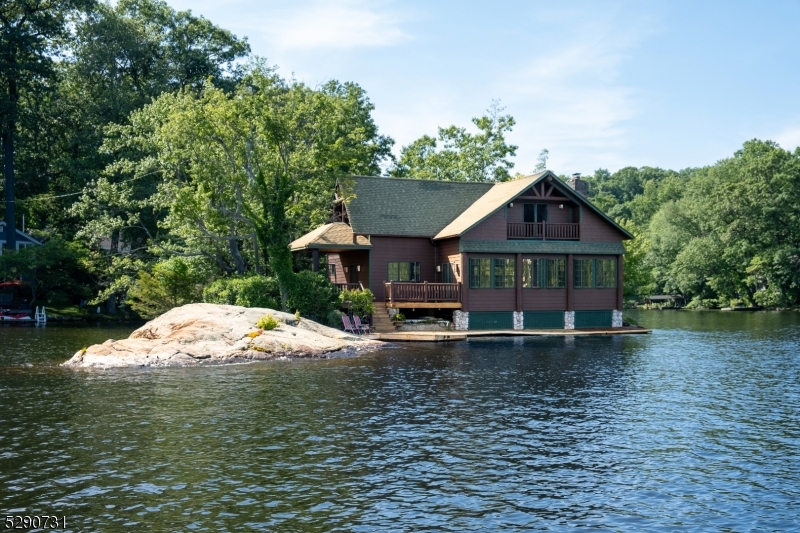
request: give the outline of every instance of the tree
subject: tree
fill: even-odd
[[[158,226],[169,231],[164,237],[149,233],[150,246],[168,254],[203,255],[217,262],[224,271],[240,273],[256,269],[260,256],[265,255],[281,289],[282,302],[285,307],[296,278],[288,245],[293,237],[328,219],[335,183],[345,182],[349,174],[376,173],[390,152],[391,139],[380,135],[371,117],[372,105],[358,85],[330,82],[316,90],[296,82],[287,82],[261,63],[254,63],[232,95],[208,83],[199,94],[186,89],[177,94],[166,94],[131,116],[130,124],[117,126],[106,148],[124,154],[132,145],[154,155],[147,158],[126,159],[123,154],[106,172],[115,176],[116,197],[125,197],[141,177],[159,175],[155,192],[140,205],[165,213]],[[137,205],[119,219],[119,225],[132,227],[140,222]],[[227,255],[219,254],[218,243],[226,243]],[[95,191],[87,191],[86,203],[90,203]],[[254,262],[247,262],[245,248]]]
[[[159,315],[173,308],[190,303],[202,301],[203,283],[207,278],[203,275],[202,271],[198,271],[188,262],[181,258],[175,257],[155,264],[151,273],[141,271],[136,281],[128,292],[128,303],[132,309],[145,318],[151,318]]]
[[[2,138],[5,184],[6,247],[12,250],[16,249],[14,150],[14,140],[20,115],[19,103],[21,95],[27,91],[36,92],[37,86],[53,76],[53,57],[57,52],[56,41],[68,32],[68,25],[75,14],[95,3],[90,0],[16,0],[0,5],[0,23],[2,27],[0,38],[0,113],[1,119],[0,134]]]
[[[32,279],[31,286],[33,293],[32,305],[40,298],[44,296],[50,299],[57,293],[60,299],[73,299],[86,296],[89,279],[85,279],[84,269],[81,264],[85,257],[86,251],[77,243],[67,242],[55,236],[41,246],[28,246],[15,253],[5,253],[0,256],[0,279]]]
[[[477,127],[480,133],[474,134],[467,132],[466,128],[460,128],[453,125],[447,128],[439,128],[437,138],[426,135],[401,148],[401,157],[390,170],[390,175],[397,177],[459,181],[494,182],[506,181],[511,178],[509,171],[513,168],[513,164],[508,158],[515,156],[517,147],[506,143],[505,135],[513,129],[515,121],[511,115],[501,115],[503,110],[497,102],[493,102],[486,115],[472,119],[472,123]]]
[[[540,153],[537,159],[537,164],[534,170],[534,173],[543,172],[547,170],[547,161],[549,157],[549,150],[543,149]]]

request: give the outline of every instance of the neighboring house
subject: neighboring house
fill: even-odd
[[[39,246],[43,243],[24,232],[16,228],[16,251],[28,246]],[[7,240],[6,235],[6,222],[0,222],[0,255],[2,255]]]
[[[376,296],[376,308],[387,307],[391,315],[401,309],[404,314],[426,313],[453,320],[457,329],[516,329],[608,327],[622,325],[623,291],[623,241],[633,236],[585,199],[586,185],[576,174],[568,186],[549,171],[502,183],[474,183],[371,177],[355,177],[350,201],[338,201],[332,220],[290,244],[294,253],[311,253],[315,271],[326,267],[329,279],[341,287],[369,287]]]

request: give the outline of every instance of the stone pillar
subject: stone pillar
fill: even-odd
[[[564,327],[565,330],[575,330],[575,311],[566,311],[565,313],[564,322],[565,326]]]
[[[468,330],[469,320],[469,312],[463,312],[459,310],[455,310],[453,313],[453,320],[456,330],[464,331]]]
[[[524,330],[524,317],[523,312],[519,311],[519,312],[515,311],[513,314],[513,330]]]
[[[623,327],[623,312],[620,310],[613,310],[612,313],[612,327]]]
[[[519,252],[516,256],[516,266],[515,270],[516,290],[515,294],[516,304],[515,308],[516,312],[521,314],[522,310],[522,254]],[[515,329],[522,329],[522,327],[518,328],[515,327]]]

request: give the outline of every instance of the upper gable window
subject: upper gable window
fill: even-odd
[[[546,222],[548,213],[548,204],[523,204],[523,210],[524,222],[528,223],[541,222]]]

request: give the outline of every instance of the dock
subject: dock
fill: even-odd
[[[377,333],[367,336],[372,339],[391,342],[442,342],[463,341],[469,338],[486,337],[540,337],[544,336],[554,337],[623,335],[628,334],[651,334],[652,330],[638,327],[628,326],[629,327],[609,328],[575,329],[571,330],[557,329],[527,330],[485,330],[463,331],[420,331]]]

